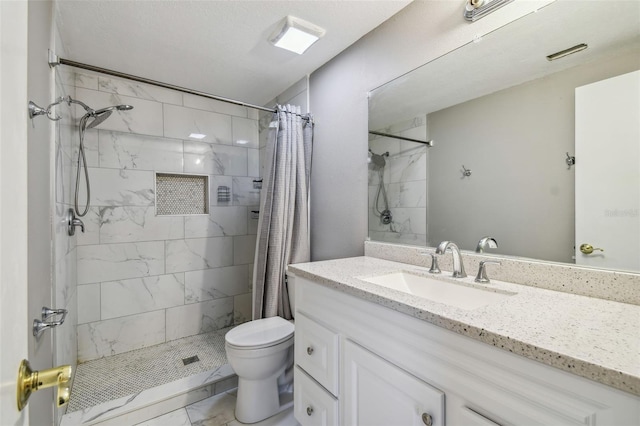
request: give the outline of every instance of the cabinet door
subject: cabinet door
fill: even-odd
[[[392,425],[415,426],[425,425],[444,426],[444,409],[445,397],[444,393],[351,341],[347,340],[344,353],[344,390],[342,396],[343,424],[349,425],[384,426]]]

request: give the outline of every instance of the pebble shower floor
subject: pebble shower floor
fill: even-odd
[[[205,371],[213,370],[227,363],[224,336],[230,327],[212,332],[184,338],[162,344],[79,364],[77,367],[67,413],[87,408],[125,396],[129,395]],[[197,356],[199,361],[184,365],[183,359]]]

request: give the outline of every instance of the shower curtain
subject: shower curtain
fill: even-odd
[[[261,197],[253,281],[253,319],[280,316],[286,319],[292,318],[285,278],[285,271],[288,264],[310,261],[309,220],[308,208],[313,130],[312,119],[301,116],[300,107],[288,105],[282,106],[278,105],[271,126],[266,150],[265,167]]]

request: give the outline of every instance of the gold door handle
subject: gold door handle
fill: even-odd
[[[72,368],[69,364],[40,371],[32,371],[28,360],[23,360],[20,365],[18,374],[17,389],[17,404],[19,412],[26,406],[31,393],[40,389],[57,386],[57,394],[56,401],[58,408],[68,403],[70,395],[69,383],[72,375]]]
[[[580,251],[584,254],[591,254],[595,251],[604,251],[604,249],[600,248],[594,248],[592,245],[588,244],[582,244],[580,247]]]

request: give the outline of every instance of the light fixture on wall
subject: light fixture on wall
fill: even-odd
[[[588,44],[582,43],[577,45],[576,45],[558,52],[551,54],[547,56],[546,57],[548,61],[553,61],[575,53],[579,52],[588,48]]]
[[[487,15],[501,7],[513,1],[514,0],[467,0],[465,7],[464,16],[465,19],[472,22],[477,20]]]
[[[299,54],[303,53],[314,43],[325,34],[325,30],[311,23],[292,16],[287,16],[270,38],[270,42],[276,46]]]
[[[195,133],[191,133],[189,136],[189,138],[198,139],[202,139],[206,137],[206,135],[205,134]]]

